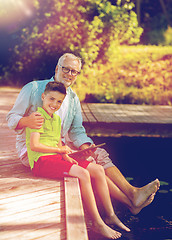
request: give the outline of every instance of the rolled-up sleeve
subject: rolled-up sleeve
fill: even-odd
[[[25,116],[30,106],[30,101],[32,89],[32,83],[29,83],[23,87],[19,94],[13,107],[9,112],[6,117],[7,123],[8,121],[8,126],[9,128],[14,130],[18,133],[22,132],[22,130],[16,130],[18,123],[23,116]]]
[[[87,143],[93,143],[93,141],[87,136],[86,131],[82,123],[83,123],[81,109],[81,107],[79,99],[76,97],[74,101],[75,110],[75,114],[73,119],[72,124],[69,131],[69,137],[73,143],[75,147],[79,148],[82,144]]]

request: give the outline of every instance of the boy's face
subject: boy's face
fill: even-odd
[[[52,115],[52,114],[60,108],[63,101],[65,97],[65,94],[61,93],[57,91],[49,91],[51,92],[44,93],[42,94],[43,108],[51,117]]]

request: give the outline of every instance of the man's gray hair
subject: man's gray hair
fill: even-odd
[[[79,64],[80,70],[82,65],[81,58],[78,57],[71,53],[66,53],[62,55],[59,59],[57,64],[61,64],[62,60],[67,59],[65,58],[69,58],[73,60],[77,60]]]

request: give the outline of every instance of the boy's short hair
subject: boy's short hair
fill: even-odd
[[[66,95],[66,88],[64,84],[60,82],[49,82],[46,86],[44,92],[45,94],[51,91],[57,91],[65,95]]]

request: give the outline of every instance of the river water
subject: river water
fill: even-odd
[[[134,216],[121,204],[113,200],[113,202],[117,216],[131,229],[130,233],[123,232],[115,227],[114,228],[122,233],[121,240],[167,240],[172,239],[172,163],[172,138],[157,138],[135,137],[106,138],[98,137],[94,137],[93,139],[96,144],[106,142],[105,148],[109,153],[112,160],[132,185],[140,187],[157,178],[161,181],[161,186],[152,203],[141,211],[138,215]],[[89,233],[89,239],[92,240],[105,239],[90,230]]]

